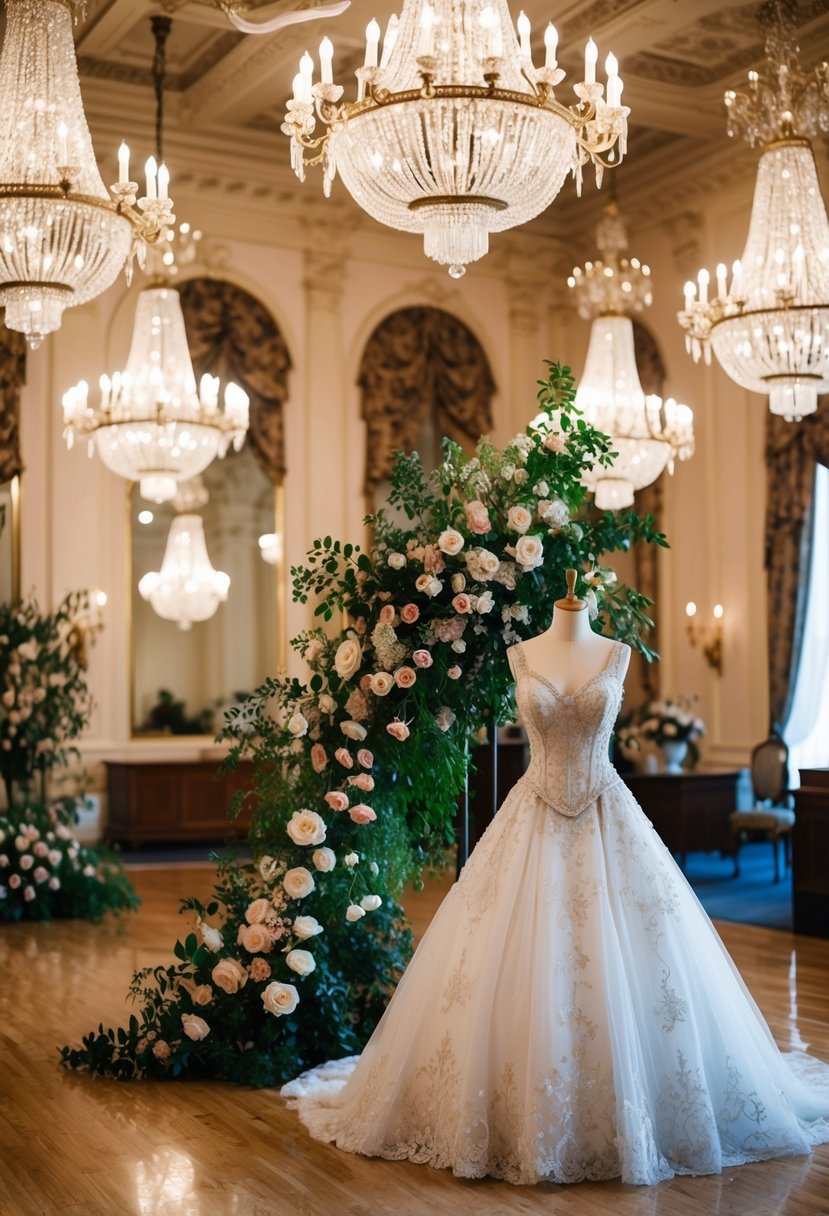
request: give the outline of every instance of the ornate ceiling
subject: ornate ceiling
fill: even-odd
[[[305,208],[322,193],[316,179],[299,188],[288,168],[288,143],[278,130],[300,54],[307,48],[313,53],[326,32],[335,45],[335,78],[347,83],[363,55],[366,23],[375,15],[381,24],[401,6],[392,0],[355,0],[344,15],[291,27],[274,35],[254,36],[236,33],[215,0],[88,0],[86,18],[78,23],[76,41],[87,113],[100,153],[126,137],[142,158],[153,149],[154,102],[151,78],[153,48],[150,15],[163,11],[174,19],[167,47],[167,156],[180,189],[220,189],[226,197],[287,203],[301,196]],[[566,0],[552,7],[539,0],[523,0],[540,51],[544,25],[552,17],[559,31],[559,56],[570,80],[579,79],[584,42],[591,34],[599,45],[600,62],[611,48],[619,58],[625,85],[624,101],[632,108],[629,159],[618,175],[620,196],[641,218],[677,216],[694,205],[695,194],[749,171],[757,156],[726,139],[722,92],[744,80],[746,71],[762,61],[762,39],[755,19],[756,5],[734,0]],[[569,183],[547,213],[531,226],[538,233],[568,239],[590,229],[596,209],[595,198],[579,205]],[[829,57],[829,6],[825,0],[800,0],[799,30],[805,63]],[[287,0],[270,3],[254,0],[245,5],[247,15],[268,16],[293,5]],[[342,186],[334,185],[338,215],[354,209]],[[299,7],[313,7],[313,0],[299,0]]]

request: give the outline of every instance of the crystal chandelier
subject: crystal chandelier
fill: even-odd
[[[5,33],[0,60],[0,305],[6,306],[5,325],[25,334],[32,348],[60,326],[64,309],[91,300],[109,287],[126,262],[128,275],[133,252],[142,261],[147,243],[156,239],[162,227],[173,219],[166,168],[148,160],[146,195],[136,200],[138,184],[129,180],[129,150],[124,144],[119,151],[119,182],[112,186],[110,200],[98,170],[82,104],[72,32],[72,0],[7,0]]]
[[[584,81],[573,86],[578,103],[567,107],[554,97],[565,72],[556,65],[557,33],[551,23],[545,31],[545,66],[534,66],[528,17],[521,12],[516,33],[505,0],[404,0],[401,18],[390,17],[381,52],[378,22],[369,22],[364,66],[357,69],[357,100],[340,103],[344,88],[333,82],[331,41],[324,37],[320,47],[320,80],[314,83],[311,55],[303,55],[282,131],[291,137],[291,164],[301,181],[307,164],[322,163],[326,196],[337,171],[356,203],[378,221],[400,231],[423,233],[425,254],[460,277],[466,265],[487,254],[490,234],[520,225],[542,212],[556,196],[570,171],[580,192],[583,167],[593,161],[599,185],[604,168],[617,163],[625,153],[628,108],[621,104],[622,83],[614,55],[606,56],[607,88],[596,80],[597,47],[591,38],[586,45]],[[326,129],[315,136],[318,119]]]
[[[178,483],[200,474],[216,456],[224,457],[231,443],[237,451],[243,446],[248,426],[249,402],[247,394],[232,381],[225,386],[223,409],[219,402],[219,378],[203,374],[197,391],[178,291],[167,285],[145,287],[139,294],[130,351],[124,371],[100,377],[100,398],[96,406],[89,402],[89,385],[83,380],[63,395],[64,436],[70,449],[77,435],[90,439],[90,456],[96,448],[105,465],[115,474],[140,483],[140,493],[146,499],[159,503],[173,499]]]
[[[227,599],[230,583],[229,575],[212,567],[206,548],[202,517],[197,514],[183,514],[173,517],[160,572],[147,572],[139,581],[138,588],[140,594],[160,617],[176,622],[181,630],[188,631],[193,623],[206,620],[215,614],[219,604]]]
[[[575,400],[589,422],[610,437],[617,455],[611,467],[597,465],[584,476],[585,483],[594,493],[597,508],[615,510],[633,505],[634,492],[655,481],[666,467],[672,472],[674,459],[687,460],[694,452],[693,414],[689,407],[655,395],[644,395],[635,362],[633,326],[628,311],[640,311],[652,302],[649,267],[625,256],[627,245],[626,232],[615,200],[610,201],[597,228],[597,240],[602,257],[574,270],[567,283],[574,292],[580,316],[593,320],[586,362]]]
[[[686,331],[686,346],[697,362],[702,356],[709,364],[712,350],[725,371],[741,387],[769,396],[770,410],[792,422],[816,411],[818,393],[829,390],[829,223],[820,190],[810,138],[829,130],[829,65],[822,63],[808,76],[799,69],[795,22],[796,5],[789,0],[773,0],[760,8],[758,18],[765,31],[769,77],[750,71],[747,93],[726,92],[729,136],[742,135],[753,146],[762,145],[747,242],[742,258],[733,264],[731,275],[722,263],[716,269],[716,289],[706,269],[700,270],[697,284],[687,282],[680,324]]]

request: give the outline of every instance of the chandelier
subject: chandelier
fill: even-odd
[[[229,575],[212,567],[206,548],[202,517],[197,514],[184,514],[173,517],[160,572],[147,572],[138,583],[139,593],[160,617],[176,622],[181,630],[188,631],[193,623],[206,620],[215,614],[219,604],[227,599],[230,583]]]
[[[166,167],[147,161],[147,193],[136,200],[138,184],[129,180],[129,150],[123,143],[119,151],[119,180],[108,195],[99,173],[82,104],[72,32],[72,0],[7,0],[5,33],[0,60],[0,305],[5,306],[5,325],[25,334],[32,348],[60,326],[64,309],[92,300],[111,285],[125,262],[129,276],[133,252],[142,261],[147,243],[155,240],[164,225],[173,219]]]
[[[602,257],[574,270],[567,283],[575,293],[579,315],[593,320],[586,362],[575,401],[590,423],[611,437],[616,456],[611,467],[597,465],[584,476],[585,483],[594,493],[597,508],[614,510],[633,505],[634,492],[655,481],[666,467],[673,473],[674,458],[688,459],[694,452],[693,414],[690,407],[643,392],[636,366],[633,327],[629,312],[641,310],[652,303],[649,267],[625,256],[628,237],[615,200],[610,201],[597,228],[597,241]]]
[[[796,5],[790,0],[772,0],[759,9],[758,19],[766,34],[767,77],[750,71],[747,93],[726,92],[729,136],[744,136],[752,146],[762,145],[747,241],[742,258],[733,264],[730,276],[725,264],[717,266],[715,287],[707,270],[700,270],[697,283],[687,282],[679,322],[686,332],[686,346],[693,357],[710,363],[712,349],[726,373],[746,390],[768,395],[770,410],[792,422],[816,411],[818,393],[829,389],[829,223],[820,190],[810,138],[829,130],[829,66],[824,61],[808,76],[799,69],[795,22]]]
[[[282,131],[291,137],[291,165],[301,181],[307,165],[322,163],[326,196],[337,172],[358,205],[379,222],[401,231],[423,233],[425,253],[459,278],[466,266],[488,252],[489,233],[508,229],[534,218],[555,199],[568,173],[573,172],[580,193],[583,167],[592,161],[600,185],[603,169],[617,163],[625,153],[628,108],[621,104],[622,83],[614,55],[606,56],[607,88],[596,80],[597,47],[591,38],[586,46],[584,80],[573,87],[578,102],[566,107],[554,95],[565,74],[556,62],[557,34],[552,23],[546,27],[544,66],[534,66],[529,19],[521,12],[516,33],[505,0],[404,0],[401,18],[391,16],[380,51],[380,28],[374,19],[367,26],[365,62],[357,71],[357,97],[342,103],[343,87],[333,82],[333,45],[324,37],[320,47],[320,80],[313,82],[314,63],[307,52],[303,55]],[[315,136],[318,120],[326,129]]]

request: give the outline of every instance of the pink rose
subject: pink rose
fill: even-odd
[[[373,777],[367,773],[361,773],[356,776],[349,779],[350,784],[365,792],[373,791],[375,784]]]
[[[349,814],[352,821],[357,824],[365,824],[375,821],[377,817],[375,812],[372,808],[365,804],[357,804],[350,809]]]
[[[24,892],[24,901],[30,902],[36,898],[36,889],[30,885],[25,887]]]
[[[462,669],[457,665],[453,665],[448,669],[447,674],[448,678],[455,680],[459,679],[462,674]]]
[[[38,840],[33,849],[35,856],[41,858],[47,855],[49,850],[48,845],[45,841]]]
[[[487,509],[478,499],[467,504],[465,509],[467,524],[471,532],[480,535],[488,533],[491,529],[491,524]]]
[[[360,679],[359,684],[359,688],[364,692],[369,691],[371,687],[371,675],[365,673]]]
[[[36,883],[41,884],[49,878],[49,872],[44,866],[39,866],[34,869],[33,876]]]
[[[441,572],[445,566],[443,555],[437,547],[431,544],[424,547],[423,560],[424,569],[429,573],[435,575]]]
[[[272,974],[270,965],[263,957],[255,957],[250,964],[250,975],[253,980],[261,982],[269,978]]]
[[[406,723],[398,719],[394,719],[391,723],[387,724],[386,730],[393,737],[399,741],[406,741],[410,736],[410,731]]]
[[[310,757],[312,766],[315,772],[319,774],[325,769],[328,763],[327,755],[323,746],[316,742],[311,748]]]
[[[459,593],[452,599],[452,605],[457,613],[461,614],[465,614],[472,611],[472,602],[469,596],[465,593]]]
[[[394,624],[395,616],[395,612],[394,607],[390,604],[385,604],[379,614],[379,619],[381,623],[390,625]]]
[[[368,769],[372,768],[374,761],[373,753],[368,748],[360,748],[357,753],[357,759],[359,764],[364,768]]]
[[[412,687],[417,678],[416,673],[413,668],[406,666],[402,666],[395,671],[394,677],[398,687],[406,689]]]
[[[546,436],[543,442],[545,448],[551,452],[556,453],[560,453],[564,451],[566,444],[566,440],[562,434],[555,432],[549,432]]]
[[[240,927],[239,942],[249,953],[256,953],[270,950],[273,944],[271,936],[265,925],[256,923]]]
[[[418,606],[412,603],[408,603],[402,607],[400,614],[401,621],[406,624],[410,625],[415,623],[419,619],[420,613]]]
[[[426,649],[418,649],[413,652],[412,658],[416,666],[425,669],[431,667],[433,663],[432,655]]]
[[[16,889],[20,887],[22,881],[20,875],[16,873],[12,873],[8,879],[8,884],[11,889]]]
[[[353,761],[350,754],[346,748],[338,748],[335,752],[335,758],[344,768],[351,769],[353,766]]]
[[[332,811],[341,812],[347,809],[349,802],[347,795],[341,791],[331,791],[325,795],[325,800]]]
[[[260,924],[265,920],[271,910],[271,905],[268,899],[262,898],[258,898],[251,902],[245,912],[245,918],[248,924]]]

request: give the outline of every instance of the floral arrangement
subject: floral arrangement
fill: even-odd
[[[6,809],[0,813],[0,920],[76,917],[97,918],[107,911],[134,908],[138,901],[116,858],[83,847],[75,837],[76,798],[70,797],[46,806],[45,781],[48,772],[67,764],[77,752],[73,742],[90,720],[91,700],[86,682],[86,647],[88,635],[89,603],[85,592],[70,593],[52,613],[42,613],[33,599],[0,605],[0,668],[3,672],[0,699],[0,772],[6,793]],[[40,789],[36,794],[32,788],[38,778]]]
[[[139,974],[132,991],[141,1008],[126,1029],[92,1032],[78,1049],[64,1048],[67,1063],[118,1077],[209,1075],[255,1084],[271,1084],[331,1056],[358,1049],[372,1030],[405,960],[408,942],[396,901],[405,882],[418,882],[424,863],[441,859],[454,838],[456,803],[470,765],[470,745],[479,727],[508,719],[515,712],[506,648],[546,628],[569,567],[579,568],[593,623],[654,657],[643,637],[649,626],[647,597],[619,584],[602,555],[642,541],[664,544],[650,517],[596,512],[581,479],[586,469],[613,461],[610,440],[585,422],[574,405],[575,386],[569,369],[553,364],[539,387],[540,415],[502,451],[483,438],[471,458],[447,440],[442,465],[427,478],[417,456],[397,455],[388,509],[369,519],[375,537],[370,553],[327,537],[314,542],[306,565],[292,570],[295,600],[316,600],[315,614],[326,622],[345,612],[349,625],[334,637],[313,628],[292,641],[311,671],[307,681],[275,677],[227,715],[224,737],[232,743],[228,766],[251,757],[256,773],[251,838],[257,865],[222,865],[215,898],[207,907],[186,900],[196,928],[174,947],[179,964]]]
[[[630,728],[640,739],[651,740],[660,746],[667,742],[694,742],[705,734],[705,726],[703,720],[693,714],[693,702],[687,698],[680,698],[676,700],[663,700],[651,701],[638,711],[639,722]]]

